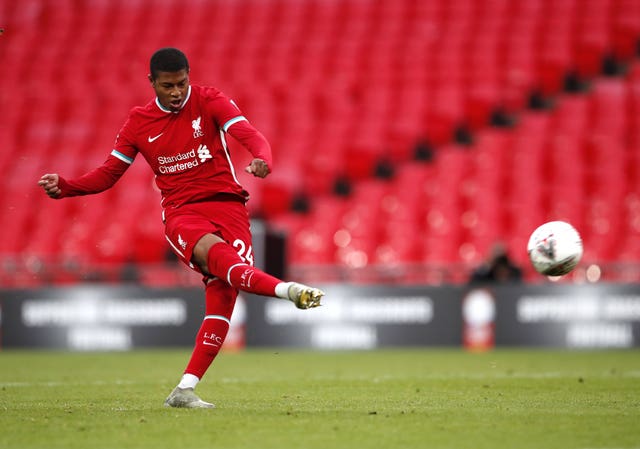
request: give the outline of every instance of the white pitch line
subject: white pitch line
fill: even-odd
[[[94,381],[80,382],[74,381],[70,382],[56,381],[28,382],[0,382],[0,388],[3,387],[58,387],[62,386],[66,387],[71,386],[94,386],[117,385],[131,385],[141,383],[127,380],[106,381],[100,380],[92,380]]]
[[[636,371],[616,372],[615,373],[605,372],[596,374],[575,372],[571,373],[558,371],[533,373],[520,372],[472,373],[462,372],[440,373],[428,373],[418,376],[389,375],[372,377],[364,376],[333,376],[329,375],[317,376],[312,376],[306,379],[317,381],[353,381],[377,383],[395,381],[448,380],[498,380],[509,379],[528,380],[551,379],[569,379],[583,377],[587,379],[615,379],[619,378],[630,379],[640,378],[640,370]],[[106,381],[102,379],[83,382],[77,381],[51,381],[29,382],[12,381],[0,382],[0,388],[5,387],[13,388],[20,387],[50,387],[89,386],[124,385],[134,385],[144,383],[139,381],[125,380]],[[228,384],[248,384],[269,382],[270,378],[240,378],[225,377],[210,379],[212,383],[218,382]]]
[[[556,379],[570,379],[582,377],[587,379],[626,378],[640,378],[640,371],[629,371],[627,372],[617,372],[613,374],[607,372],[596,374],[586,374],[577,372],[573,373],[561,372],[545,372],[535,373],[517,372],[509,373],[505,372],[491,373],[428,373],[418,376],[397,376],[391,375],[370,377],[366,376],[330,376],[326,375],[322,376],[315,375],[308,378],[309,380],[320,381],[348,381],[371,382],[376,383],[402,380],[406,381],[435,380],[449,380],[453,379],[462,380],[466,380],[517,379],[521,380]],[[265,382],[269,380],[265,378],[219,378],[218,382],[233,384],[234,383],[252,383]]]

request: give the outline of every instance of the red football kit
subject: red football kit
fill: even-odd
[[[276,286],[283,282],[254,267],[248,213],[244,204],[249,197],[238,181],[229,154],[225,136],[230,134],[248,149],[254,158],[263,159],[271,169],[272,162],[270,146],[264,137],[248,122],[234,103],[220,91],[210,87],[190,86],[181,109],[175,112],[165,109],[157,98],[143,107],[133,108],[119,133],[113,150],[103,165],[74,180],[59,178],[60,198],[101,192],[113,186],[140,153],[155,173],[156,183],[161,192],[166,238],[177,255],[194,270],[201,272],[200,268],[191,262],[194,245],[207,233],[217,234],[229,244],[214,243],[207,252],[207,266],[209,275],[205,275],[205,317],[196,337],[195,347],[184,374],[201,379],[216,356],[227,334],[237,295],[238,289],[265,296],[276,296]]]
[[[163,218],[166,225],[167,240],[185,263],[194,268],[190,262],[193,246],[205,233],[217,233],[237,249],[239,255],[251,262],[251,244],[248,217],[244,203],[249,197],[238,181],[230,157],[226,140],[227,132],[251,152],[254,158],[262,159],[272,168],[271,149],[266,139],[246,119],[232,100],[216,88],[191,85],[180,111],[173,112],[163,107],[156,98],[143,107],[133,108],[118,135],[113,150],[103,165],[74,180],[60,178],[59,185],[62,192],[59,198],[100,192],[113,186],[140,153],[155,173],[155,181],[162,195]]]

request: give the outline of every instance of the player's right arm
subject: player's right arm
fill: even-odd
[[[44,174],[40,179],[37,184],[42,187],[47,195],[52,198],[58,198],[61,193],[61,189],[59,187],[59,174]]]
[[[74,180],[67,180],[58,174],[46,174],[41,177],[38,183],[49,197],[57,199],[68,197],[99,193],[113,186],[124,173],[129,166],[129,164],[111,155],[110,155],[104,163],[99,167]]]
[[[46,174],[41,177],[38,183],[49,197],[56,199],[75,196],[94,194],[99,193],[110,188],[116,183],[129,167],[135,158],[137,151],[131,130],[132,114],[130,113],[129,117],[117,136],[114,149],[102,165],[75,179],[68,180],[57,174]]]

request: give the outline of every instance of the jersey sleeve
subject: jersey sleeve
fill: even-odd
[[[228,133],[244,146],[254,157],[265,161],[271,170],[272,167],[272,153],[270,145],[266,138],[250,123],[239,108],[231,99],[221,92],[216,92],[214,95],[209,92],[207,104],[208,111],[216,124],[224,133]]]
[[[110,188],[119,180],[129,167],[135,158],[137,151],[131,130],[131,124],[132,118],[131,114],[117,136],[115,144],[113,149],[103,164],[98,167],[75,179],[68,180],[62,177],[59,180],[59,187],[61,190],[60,198],[92,194],[99,193]]]
[[[264,136],[247,121],[242,121],[235,124],[229,128],[228,133],[241,143],[252,154],[254,158],[261,159],[266,162],[267,166],[271,169],[273,168],[272,159],[272,154],[270,145]]]
[[[129,164],[123,162],[119,159],[111,155],[109,155],[105,162],[100,166],[77,178],[70,180],[60,177],[59,182],[59,187],[61,191],[59,198],[93,194],[102,192],[113,186],[129,167]]]
[[[120,160],[126,164],[131,165],[133,162],[138,152],[135,136],[133,123],[135,120],[134,111],[132,111],[117,135],[111,155],[112,156]]]

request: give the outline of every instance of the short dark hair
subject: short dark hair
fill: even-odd
[[[166,48],[162,48],[156,51],[152,56],[150,60],[150,74],[153,80],[157,77],[158,72],[177,72],[184,69],[188,72],[189,70],[189,64],[186,56],[181,50],[174,48],[168,47]]]

